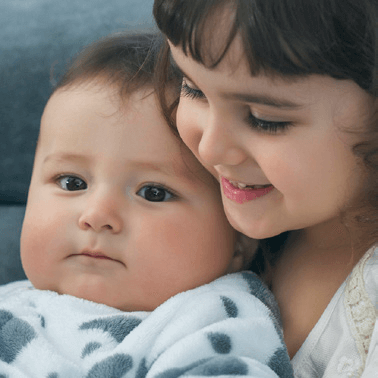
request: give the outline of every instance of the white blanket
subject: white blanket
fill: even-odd
[[[271,294],[253,273],[243,272],[223,277],[207,285],[176,295],[151,312],[126,312],[67,295],[60,295],[54,292],[37,290],[33,288],[29,281],[21,281],[0,287],[0,378],[65,378],[86,377],[90,378],[147,377],[173,378],[181,376],[225,376],[238,375],[263,378],[268,377],[292,377],[292,371],[279,324],[277,306]]]

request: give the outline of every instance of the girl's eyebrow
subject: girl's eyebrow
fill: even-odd
[[[190,81],[196,86],[197,86],[194,80],[185,72],[184,72],[182,68],[178,66],[171,53],[171,57],[170,61],[172,66],[180,75],[181,76],[186,78]]]
[[[226,99],[237,100],[245,102],[265,105],[282,109],[297,109],[303,107],[303,105],[289,100],[268,95],[262,94],[236,93],[222,93],[222,97]],[[182,76],[186,78],[197,87],[198,87],[194,80],[185,72],[178,65],[174,59],[171,54],[171,63],[175,70],[177,70],[180,74]]]
[[[303,107],[303,105],[284,99],[267,95],[260,94],[258,95],[246,93],[223,93],[222,96],[227,99],[239,100],[244,102],[260,104],[274,107],[284,109],[297,109]]]

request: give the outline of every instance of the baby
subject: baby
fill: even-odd
[[[199,375],[244,375],[264,377],[291,377],[291,367],[281,334],[277,307],[269,292],[254,274],[248,272],[227,274],[241,271],[249,260],[246,250],[237,246],[237,236],[224,215],[218,184],[170,129],[161,113],[153,88],[153,70],[158,50],[155,35],[132,35],[121,34],[109,37],[84,50],[74,62],[48,101],[43,114],[21,239],[21,259],[28,280],[0,287],[0,377],[124,377]]]

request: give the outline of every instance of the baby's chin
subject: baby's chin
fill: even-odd
[[[67,284],[69,285],[37,282],[35,283],[31,282],[36,290],[46,290],[54,292],[61,295],[69,295],[84,300],[114,308],[125,312],[146,311],[152,311],[161,304],[159,303],[148,304],[138,301],[133,301],[129,298],[124,298],[117,290],[113,290],[106,285],[102,285],[97,282],[97,285],[85,283]]]

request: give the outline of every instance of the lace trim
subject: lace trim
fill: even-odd
[[[369,250],[355,267],[346,284],[344,303],[349,324],[362,362],[358,370],[358,377],[363,372],[376,319],[376,312],[375,307],[367,293],[365,287],[363,273],[366,262],[373,254],[374,249]]]

